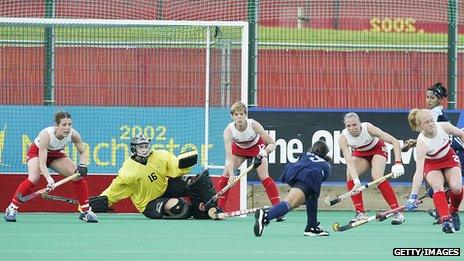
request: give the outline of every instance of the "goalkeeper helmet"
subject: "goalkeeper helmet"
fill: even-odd
[[[146,157],[150,154],[151,150],[150,139],[148,139],[143,135],[140,135],[136,136],[131,139],[130,148],[132,154],[142,157]]]

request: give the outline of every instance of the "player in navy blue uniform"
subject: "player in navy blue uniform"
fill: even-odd
[[[427,107],[431,112],[436,122],[450,122],[449,118],[445,115],[443,108],[443,102],[447,95],[447,90],[440,81],[429,87],[426,93],[426,99]],[[452,137],[452,142],[451,146],[454,150],[456,154],[459,158],[462,164],[464,161],[464,144],[462,140],[458,137]],[[463,168],[461,171],[462,176],[464,173]]]
[[[288,164],[284,169],[281,181],[290,185],[291,189],[285,199],[280,202],[269,209],[258,209],[255,213],[255,219],[254,232],[255,236],[259,237],[263,234],[264,227],[268,225],[272,219],[283,216],[293,209],[303,204],[306,204],[307,218],[307,224],[304,233],[305,236],[328,236],[329,234],[320,227],[317,218],[317,206],[318,198],[320,193],[321,183],[327,180],[331,170],[330,164],[328,163],[331,159],[328,155],[329,149],[324,141],[320,140],[315,142],[308,152],[300,156],[297,162]]]
[[[435,122],[450,122],[449,118],[448,118],[444,112],[444,108],[443,103],[447,95],[447,90],[441,82],[437,82],[426,90],[426,103],[427,109],[429,109]],[[459,157],[461,163],[464,162],[464,142],[458,137],[453,137],[451,146]],[[416,140],[410,139],[405,142],[405,146],[401,149],[405,152],[416,145]],[[464,168],[461,172],[461,174],[464,174]]]

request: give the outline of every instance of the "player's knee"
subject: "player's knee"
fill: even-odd
[[[167,203],[164,209],[164,213],[163,218],[168,219],[188,219],[190,216],[190,206],[187,202],[180,198],[171,198]]]
[[[60,174],[67,176],[65,177],[73,175],[76,171],[76,167],[73,165],[69,166]]]
[[[157,199],[150,201],[143,212],[143,214],[147,217],[151,219],[162,219],[164,210],[164,206],[169,199],[170,198],[157,198]]]
[[[143,213],[146,217],[153,219],[186,219],[190,217],[190,208],[187,202],[179,198],[157,198],[157,199],[150,201],[147,205]]]
[[[450,194],[448,193],[455,194],[460,194],[462,189],[462,185],[460,184],[456,185],[450,185],[447,187],[445,187],[445,190],[444,190],[446,194]]]
[[[30,175],[29,176],[27,179],[36,186],[37,186],[40,180],[41,175],[40,177],[40,175],[36,177],[34,174],[34,176]]]

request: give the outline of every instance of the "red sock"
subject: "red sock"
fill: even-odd
[[[227,202],[228,194],[229,194],[229,190],[219,196],[218,201],[218,208],[224,209]],[[221,176],[218,182],[218,191],[222,190],[228,183],[229,178],[224,176]]]
[[[448,204],[446,198],[445,192],[443,191],[438,191],[433,194],[433,201],[441,221],[446,220],[450,218],[450,213],[448,208]]]
[[[399,206],[398,203],[396,196],[390,184],[387,180],[385,180],[379,184],[378,187],[383,197],[389,205],[391,209],[397,208]]]
[[[449,210],[450,214],[454,214],[455,212],[459,211],[459,207],[463,198],[463,190],[462,187],[460,193],[457,194],[449,193],[450,195],[450,199]]]
[[[279,194],[278,189],[274,181],[271,177],[268,177],[263,180],[262,179],[262,183],[268,196],[269,200],[270,200],[272,205],[275,205],[279,203],[280,202],[280,198]]]
[[[352,201],[356,212],[365,212],[363,204],[363,201],[362,192],[359,192],[358,194],[351,196],[351,199]],[[348,182],[347,180],[346,186],[349,192],[354,186],[354,182],[353,180],[349,180]]]
[[[86,180],[82,178],[83,179],[78,180],[73,182],[75,186],[75,191],[77,195],[79,204],[80,204],[81,210],[82,212],[88,211],[89,207],[89,195],[88,188]]]
[[[17,206],[19,207],[20,206],[22,202],[19,200],[17,196],[19,192],[22,196],[30,195],[29,194],[33,192],[36,185],[26,178],[23,182],[21,182],[14,194],[12,199],[12,203]]]

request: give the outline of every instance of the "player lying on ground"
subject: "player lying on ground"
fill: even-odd
[[[284,169],[281,181],[290,185],[291,188],[287,196],[281,202],[269,209],[258,209],[255,213],[255,219],[254,232],[255,236],[259,237],[263,234],[264,227],[268,225],[272,219],[283,216],[293,209],[303,204],[306,204],[307,222],[304,232],[304,236],[328,236],[329,234],[320,227],[317,218],[317,204],[322,182],[326,181],[330,174],[331,168],[330,164],[328,163],[331,159],[327,154],[329,150],[325,142],[321,140],[315,142],[308,152],[300,156],[297,162],[287,164]]]
[[[458,157],[450,146],[449,134],[464,139],[464,131],[463,131],[447,122],[435,122],[429,110],[412,109],[408,116],[408,119],[411,129],[420,133],[417,138],[416,153],[416,170],[414,174],[411,192],[407,204],[407,210],[414,210],[417,206],[416,202],[418,192],[421,184],[424,177],[433,190],[433,201],[436,208],[442,224],[442,231],[446,233],[454,233],[460,229],[459,207],[463,197],[462,179],[460,162]],[[450,193],[450,203],[449,206],[445,194],[444,187],[445,182],[449,185]]]
[[[348,192],[358,188],[361,184],[358,176],[371,169],[371,175],[373,180],[377,180],[384,175],[388,153],[384,142],[392,144],[394,154],[395,162],[391,169],[392,177],[396,178],[404,174],[404,168],[402,164],[401,157],[400,143],[397,139],[368,122],[361,122],[358,115],[351,111],[344,116],[344,120],[345,128],[340,135],[339,142],[340,148],[346,161],[347,169],[347,186]],[[385,200],[391,209],[397,208],[399,205],[395,194],[388,180],[384,180],[377,186]],[[356,217],[351,221],[355,222],[367,218],[364,208],[362,193],[361,191],[351,197],[356,213]],[[393,216],[391,224],[396,225],[402,224],[405,220],[404,216],[400,211]]]
[[[190,172],[192,167],[197,163],[197,152],[193,151],[176,156],[166,150],[151,150],[150,140],[142,135],[132,138],[130,145],[132,156],[125,160],[116,177],[107,189],[102,192],[100,196],[91,198],[90,203],[95,212],[107,212],[112,205],[125,198],[130,198],[139,212],[151,219],[186,219],[192,216],[196,218],[209,218],[207,211],[200,211],[198,205],[210,198],[216,193],[207,171],[204,172],[193,179],[189,179],[181,177]],[[182,198],[190,197],[191,204]]]
[[[55,114],[55,125],[43,129],[35,139],[28,149],[27,156],[28,178],[23,181],[18,187],[14,195],[10,204],[6,209],[4,219],[8,222],[16,222],[17,210],[22,202],[17,196],[26,197],[33,192],[42,174],[47,181],[47,191],[52,191],[55,187],[55,181],[51,176],[48,169],[49,168],[64,176],[68,177],[77,172],[79,173],[78,177],[73,181],[80,206],[81,213],[78,218],[84,221],[93,223],[98,222],[97,217],[89,207],[88,189],[86,180],[83,178],[87,173],[88,158],[84,148],[84,144],[79,133],[72,128],[72,123],[71,114],[67,112],[59,112]],[[63,150],[69,143],[74,143],[79,153],[80,164],[77,167],[72,160],[65,154]]]

